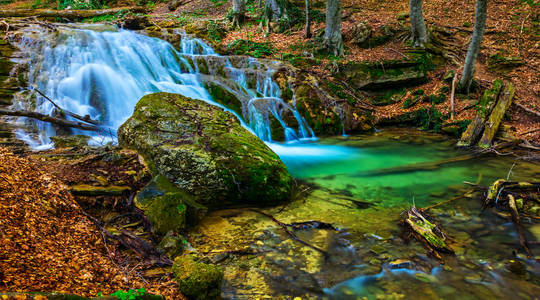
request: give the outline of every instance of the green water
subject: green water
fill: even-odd
[[[329,253],[328,257],[294,240],[268,217],[246,209],[238,209],[213,212],[202,222],[189,239],[192,244],[212,260],[222,252],[241,249],[255,252],[250,255],[231,255],[218,263],[225,271],[223,297],[230,299],[290,299],[294,297],[310,299],[536,299],[540,294],[540,249],[532,247],[534,258],[528,259],[520,249],[513,224],[490,210],[481,211],[482,192],[467,192],[472,189],[462,181],[476,182],[487,186],[497,178],[532,181],[540,176],[540,166],[512,157],[489,156],[441,166],[430,170],[380,174],[380,170],[417,163],[432,162],[471,154],[454,148],[454,141],[442,136],[411,130],[394,129],[368,135],[324,139],[313,145],[297,145],[278,152],[294,177],[301,182],[293,201],[285,205],[263,210],[282,222],[288,224],[313,220],[329,223],[339,228],[340,232],[320,229],[291,229],[299,238]],[[444,256],[442,261],[430,257],[423,245],[414,240],[407,243],[402,237],[400,223],[404,210],[414,204],[419,207],[435,204],[463,194],[468,196],[428,211],[433,221],[444,229],[456,255]],[[529,240],[538,240],[540,226],[529,220],[523,220]]]

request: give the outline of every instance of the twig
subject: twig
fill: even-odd
[[[454,74],[454,77],[452,81],[452,86],[450,100],[451,108],[451,120],[455,119],[454,118],[454,112],[455,108],[454,106],[455,94],[455,90],[458,76],[456,75],[458,74]]]
[[[51,103],[52,103],[54,107],[68,115],[72,117],[81,121],[89,123],[98,126],[100,122],[91,119],[88,115],[84,117],[66,110],[60,107],[51,99],[42,92],[36,88],[34,86],[33,89],[34,90],[43,97]]]
[[[529,108],[528,108],[521,104],[514,102],[515,105],[524,110],[527,112],[528,112],[537,116],[538,117],[540,117],[540,112],[538,112]]]
[[[269,218],[281,227],[290,237],[304,245],[309,247],[321,253],[327,258],[329,257],[329,253],[324,250],[313,245],[312,245],[305,241],[301,239],[297,236],[291,231],[287,228],[287,224],[284,223],[274,218],[273,216],[259,210],[253,209],[249,209],[252,211],[263,215]]]

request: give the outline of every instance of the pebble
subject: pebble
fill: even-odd
[[[397,259],[395,260],[390,262],[389,265],[392,268],[406,268],[411,266],[412,264],[412,262],[410,260],[406,259]]]
[[[369,250],[373,253],[377,255],[381,254],[387,251],[385,248],[380,245],[375,245]]]

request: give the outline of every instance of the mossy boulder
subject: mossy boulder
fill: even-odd
[[[174,232],[170,231],[163,237],[158,246],[158,248],[170,258],[174,258],[180,255],[183,250],[185,245],[187,245],[187,242],[181,235],[173,233]]]
[[[259,139],[243,127],[234,115],[220,108],[199,100],[191,99],[182,95],[165,93],[155,93],[143,97],[135,107],[135,112],[118,130],[119,145],[137,150],[145,159],[153,175],[163,175],[178,188],[197,198],[198,202],[212,208],[250,204],[269,205],[284,201],[290,197],[291,179],[285,166],[276,154]]]
[[[53,143],[55,148],[82,148],[87,146],[90,139],[90,137],[85,135],[71,135],[67,136],[60,135],[51,137]]]
[[[207,208],[197,203],[192,196],[181,190],[174,185],[165,177],[161,175],[157,175],[135,196],[134,203],[139,209],[143,210],[151,223],[155,232],[161,235],[165,235],[171,232],[178,232],[184,229],[188,223],[193,224],[197,223],[207,213]]]
[[[223,280],[223,271],[216,266],[195,261],[194,257],[189,255],[184,255],[176,258],[173,265],[172,270],[181,291],[184,294],[190,299],[215,299],[220,297],[222,280]]]

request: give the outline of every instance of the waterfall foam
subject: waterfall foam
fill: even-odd
[[[202,41],[179,32],[182,36],[179,51],[166,41],[125,30],[120,30],[110,26],[70,27],[59,26],[58,32],[50,33],[46,29],[33,25],[24,29],[23,37],[16,42],[24,55],[24,60],[29,64],[28,79],[29,87],[35,87],[49,96],[61,107],[80,115],[87,115],[100,122],[105,131],[98,133],[81,132],[77,130],[72,133],[82,133],[93,136],[92,143],[114,141],[116,129],[131,115],[138,100],[146,94],[161,91],[175,93],[202,100],[224,108],[236,114],[245,126],[265,142],[272,143],[272,130],[270,116],[274,117],[284,129],[286,142],[315,138],[314,134],[296,108],[282,101],[279,87],[272,77],[275,71],[271,66],[265,66],[253,58],[245,57],[243,63],[231,62],[228,58],[217,55],[212,48]],[[204,72],[211,74],[217,80],[221,76],[237,85],[234,89],[242,94],[243,104],[242,115],[214,101],[201,80],[202,66],[206,66]],[[54,127],[47,123],[32,121],[36,128],[35,134],[19,131],[18,136],[33,147],[41,149],[51,147],[50,137],[58,133]],[[35,95],[35,111],[51,115],[58,113],[52,104],[39,95]],[[282,115],[287,111],[291,112],[298,124],[298,130],[288,126]],[[34,105],[30,103],[18,103],[26,109]],[[222,64],[224,72],[210,67]],[[248,82],[248,78],[256,78],[256,83]]]

